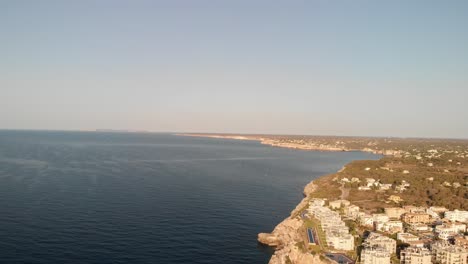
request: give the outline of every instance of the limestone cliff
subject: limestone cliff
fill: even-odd
[[[303,242],[305,233],[304,223],[299,214],[302,209],[306,207],[309,199],[309,195],[317,188],[311,181],[304,189],[305,198],[301,201],[291,213],[291,215],[276,226],[274,230],[270,233],[258,233],[258,240],[259,242],[276,248],[275,252],[271,258],[268,264],[281,264],[292,263],[296,264],[315,263],[329,263],[320,259],[320,256],[311,254],[311,253],[305,251],[297,246],[297,242]]]

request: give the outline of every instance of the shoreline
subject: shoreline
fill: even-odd
[[[270,146],[315,151],[359,151],[381,155],[373,159],[357,159],[349,162],[336,172],[315,178],[304,187],[303,198],[285,219],[278,224],[270,233],[258,233],[257,242],[273,247],[274,253],[269,260],[269,264],[304,264],[308,263],[337,264],[333,257],[330,260],[328,253],[343,254],[353,263],[362,255],[359,249],[365,246],[365,231],[381,231],[386,240],[397,241],[392,235],[403,230],[403,223],[410,225],[414,223],[410,218],[405,219],[404,215],[414,213],[411,208],[418,208],[427,219],[423,225],[429,228],[426,222],[443,218],[453,223],[455,211],[468,211],[466,196],[468,189],[468,141],[424,139],[392,138],[372,138],[329,136],[259,135],[207,134],[182,134],[189,136],[229,139],[254,140]],[[342,224],[348,227],[342,234],[331,234],[332,241],[327,241],[327,236],[321,227],[322,220],[326,222],[329,232],[333,232],[332,226],[339,229]],[[416,235],[417,240],[432,245],[440,238],[437,232],[431,231],[429,240],[425,234]],[[373,225],[374,219],[380,215],[384,210],[388,219],[392,217],[400,220],[377,220],[381,223],[378,227]],[[343,206],[355,212],[342,212],[336,217],[329,211]],[[386,251],[385,261],[390,262],[395,252]],[[396,217],[387,215],[387,209],[391,212],[396,210],[403,213]],[[310,228],[319,233],[310,241]],[[444,215],[433,212],[431,208],[442,208]],[[315,211],[310,210],[321,210],[318,214],[325,214],[317,221]],[[331,217],[336,224],[331,223],[330,228],[327,218],[322,217]],[[343,221],[342,215],[350,221],[349,225]],[[448,219],[445,212],[452,212]],[[460,223],[463,218],[457,218]],[[337,208],[336,202],[341,203]],[[443,229],[445,224],[439,225]]]
[[[210,134],[186,133],[179,133],[173,135],[180,136],[208,138],[225,139],[240,140],[257,141],[261,144],[276,147],[292,149],[300,150],[315,151],[343,152],[349,152],[358,151],[372,153],[378,155],[382,155],[386,156],[389,155],[394,152],[390,150],[391,153],[387,153],[389,150],[380,150],[368,148],[358,149],[359,148],[354,149],[346,148],[334,147],[326,145],[315,146],[305,145],[292,144],[288,143],[277,143],[270,139],[260,136],[248,135],[242,136],[238,135]]]
[[[297,263],[308,263],[329,264],[330,262],[318,254],[314,255],[305,252],[297,246],[297,242],[301,240],[304,232],[303,227],[305,223],[299,214],[308,204],[312,194],[316,191],[318,187],[314,181],[331,174],[325,174],[311,181],[303,187],[303,198],[291,212],[289,216],[275,226],[271,233],[259,233],[257,239],[259,243],[272,247],[274,251],[269,261],[269,264],[282,264],[286,262]],[[257,141],[264,145],[275,147],[295,149],[299,150],[314,151],[347,152],[356,151],[369,152],[378,155],[383,155],[383,157],[390,155],[384,150],[374,150],[369,148],[359,149],[338,148],[334,147],[322,146],[317,147],[296,145],[292,144],[276,144],[273,140],[264,138],[260,136],[218,135],[220,134],[189,134],[174,134],[178,136],[202,137],[209,138]],[[345,170],[348,163],[335,173],[341,172]]]

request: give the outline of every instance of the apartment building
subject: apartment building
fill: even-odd
[[[407,223],[409,224],[418,223],[429,223],[431,220],[430,215],[426,213],[406,213],[402,216],[402,220]]]
[[[390,258],[391,254],[384,248],[376,246],[372,246],[374,247],[366,247],[362,249],[361,254],[361,264],[390,264]]]
[[[432,257],[431,253],[428,249],[424,248],[414,247],[409,247],[400,251],[400,264],[431,264]]]

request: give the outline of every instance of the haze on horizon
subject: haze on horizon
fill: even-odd
[[[101,129],[196,132],[337,135],[468,138],[468,1],[243,1],[30,1],[0,1],[0,129],[94,130]]]

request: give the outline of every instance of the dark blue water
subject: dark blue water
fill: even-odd
[[[377,156],[356,152],[350,153],[308,152],[269,147],[256,142],[185,137],[160,134],[146,134],[16,131],[0,131],[0,263],[267,263],[271,253],[270,249],[257,244],[256,237],[258,232],[269,231],[288,214],[302,197],[301,192],[305,184],[318,176],[336,171],[346,163],[356,159],[373,159]]]

